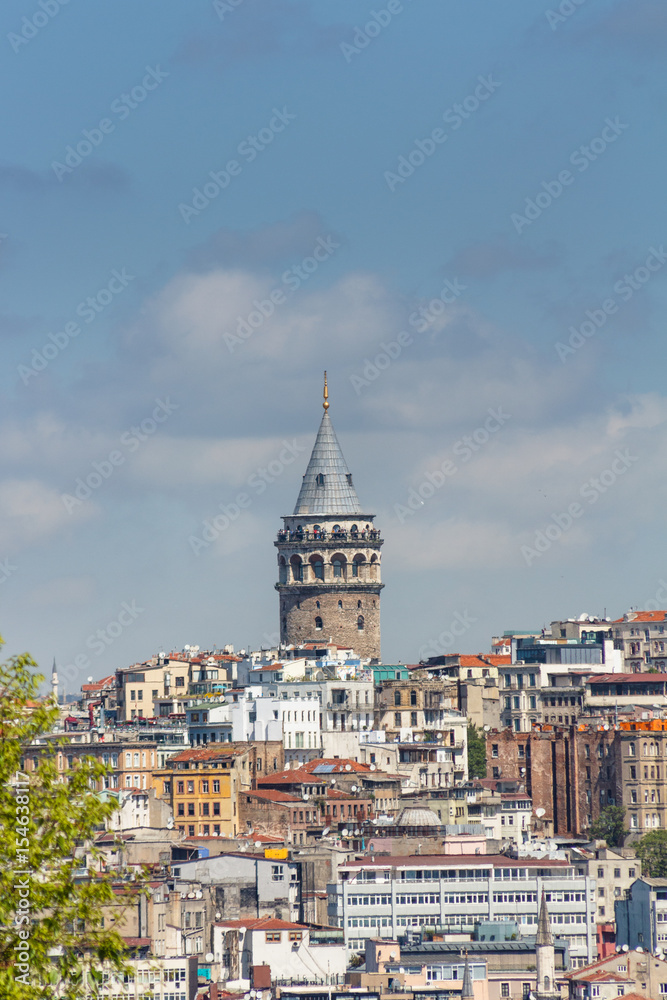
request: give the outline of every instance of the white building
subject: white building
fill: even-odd
[[[221,977],[227,984],[234,983],[245,989],[249,989],[252,966],[268,965],[272,982],[299,979],[309,982],[334,983],[346,973],[347,955],[343,941],[339,939],[330,943],[316,943],[311,940],[311,929],[306,925],[272,918],[246,919],[217,921],[213,926],[213,951],[215,963],[221,965]]]
[[[470,933],[479,921],[508,921],[518,923],[522,934],[536,934],[540,898],[544,890],[554,933],[568,940],[572,967],[592,961],[596,954],[595,921],[595,880],[583,875],[568,861],[530,858],[512,859],[502,855],[453,855],[434,855],[365,857],[338,867],[338,883],[329,885],[329,920],[344,928],[346,945],[349,951],[363,951],[367,937],[394,937],[406,934],[406,928],[436,928],[451,932]]]

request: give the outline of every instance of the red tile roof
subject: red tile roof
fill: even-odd
[[[571,862],[563,860],[549,860],[538,858],[530,858],[512,859],[502,855],[481,855],[477,854],[467,855],[432,855],[398,855],[375,857],[367,857],[351,860],[339,867],[345,868],[374,866],[387,868],[394,867],[449,867],[526,868],[537,867],[546,868],[571,867]]]
[[[242,793],[244,794],[264,800],[279,803],[298,803],[304,801],[296,797],[288,794],[279,790],[271,789],[260,789]]]
[[[662,622],[667,620],[667,610],[657,610],[655,611],[642,611],[628,612],[626,616],[612,621],[610,624],[628,624],[634,622]]]
[[[590,677],[587,683],[591,684],[608,683],[646,682],[653,681],[658,681],[663,682],[667,679],[666,675],[658,673],[612,673],[610,674],[595,674]]]
[[[309,926],[285,921],[276,918],[266,917],[261,918],[235,919],[216,921],[216,926],[235,928],[245,927],[249,930],[307,930]]]
[[[209,744],[205,745],[192,747],[170,758],[168,763],[175,762],[184,762],[193,760],[202,761],[224,757],[236,757],[244,752],[243,748],[227,746],[223,744]]]

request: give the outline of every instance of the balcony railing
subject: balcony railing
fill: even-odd
[[[374,529],[350,532],[344,530],[328,532],[323,529],[317,531],[280,529],[277,534],[277,542],[297,542],[308,541],[364,543],[369,541],[378,543],[382,541],[380,530]]]

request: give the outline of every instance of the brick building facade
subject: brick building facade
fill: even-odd
[[[490,732],[487,736],[487,763],[489,776],[523,783],[535,809],[544,809],[545,826],[557,836],[584,835],[606,806],[622,803],[622,789],[618,762],[617,735],[615,731],[595,726],[555,727],[545,725],[524,733],[507,730]]]

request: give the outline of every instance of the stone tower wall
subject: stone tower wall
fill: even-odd
[[[280,591],[280,624],[281,642],[300,644],[307,641],[329,641],[352,648],[360,657],[380,659],[380,588],[369,591],[353,585],[327,586],[301,588],[296,584]],[[360,614],[364,619],[364,630],[357,629],[357,619]],[[316,630],[316,619],[319,615],[322,620],[322,630]]]

